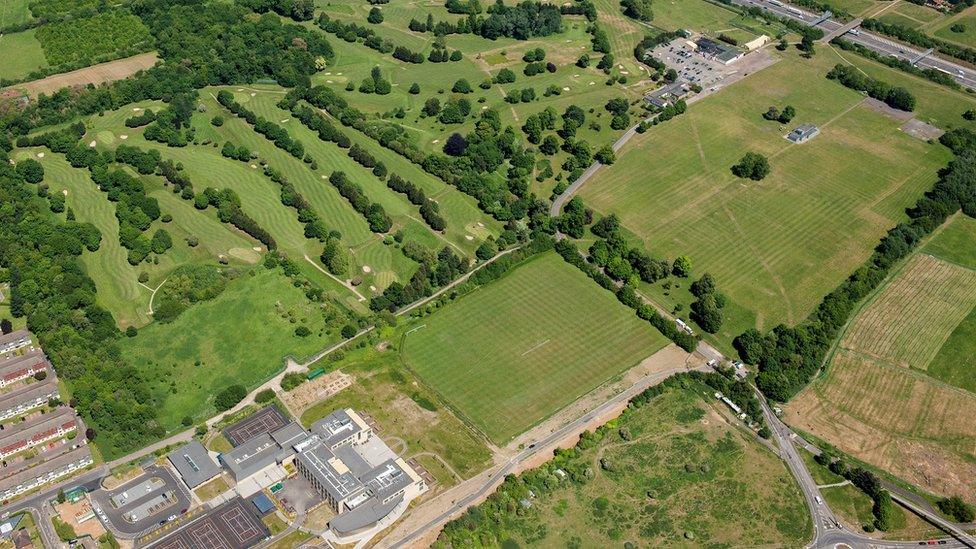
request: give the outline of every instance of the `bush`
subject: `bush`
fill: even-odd
[[[302,325],[295,328],[294,332],[296,336],[301,337],[307,337],[311,335],[311,331],[307,326]]]
[[[265,389],[255,394],[255,401],[260,404],[264,404],[272,401],[275,397],[275,392],[271,389]]]
[[[291,372],[285,374],[281,382],[281,388],[285,391],[290,391],[297,387],[306,381],[307,379],[305,375],[300,373]]]
[[[937,503],[939,510],[957,523],[972,523],[976,518],[976,508],[972,505],[965,502],[958,494],[950,497],[941,499]]]
[[[218,412],[222,412],[232,408],[244,399],[247,395],[247,389],[242,385],[236,384],[227,387],[217,394],[214,401],[214,404]]]
[[[352,338],[357,334],[358,330],[354,325],[348,324],[341,329],[341,334],[343,338],[348,339]]]

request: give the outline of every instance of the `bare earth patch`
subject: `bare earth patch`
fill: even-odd
[[[137,72],[154,66],[158,59],[156,52],[151,52],[131,57],[108,62],[76,70],[13,86],[13,88],[24,91],[31,97],[35,97],[41,93],[49,94],[66,87],[85,86],[89,84],[99,84],[123,79]]]

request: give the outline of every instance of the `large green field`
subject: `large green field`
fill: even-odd
[[[4,28],[11,25],[15,25],[23,23],[29,20],[31,15],[28,6],[29,0],[6,0],[0,4],[0,28]]]
[[[906,136],[898,127],[901,124],[863,105],[863,96],[823,77],[831,66],[830,55],[820,54],[811,61],[793,55],[691,107],[685,115],[636,137],[618,156],[616,164],[600,172],[582,191],[584,202],[603,214],[615,213],[651,252],[673,259],[677,255],[690,255],[696,273],[711,272],[720,287],[740,307],[751,311],[755,325],[768,329],[780,322],[797,323],[832,289],[867,258],[881,234],[903,218],[903,210],[936,180],[938,169],[947,163],[949,152],[943,148]],[[762,153],[770,159],[772,173],[760,182],[740,179],[730,173],[730,167],[747,151]],[[795,124],[812,123],[820,126],[822,135],[803,145],[794,145],[783,138]],[[771,105],[796,107],[797,115],[790,127],[764,120],[760,115]],[[737,315],[744,326],[751,314],[741,310]],[[661,296],[661,288],[648,290]]]
[[[488,546],[517,547],[800,547],[807,541],[812,525],[801,493],[781,460],[749,433],[730,426],[713,403],[703,400],[704,388],[693,385],[687,389],[670,389],[644,406],[628,411],[622,418],[612,421],[604,436],[564,462],[566,470],[587,469],[586,479],[580,482],[550,474],[551,480],[508,482],[478,510],[485,510],[491,504],[502,509],[481,514],[471,511],[444,530],[434,547]],[[512,503],[506,513],[505,501]]]
[[[272,271],[256,267],[245,271],[215,299],[195,304],[170,323],[154,323],[140,330],[135,338],[123,338],[121,344],[127,360],[153,381],[151,385],[162,403],[159,413],[160,422],[168,431],[178,429],[185,415],[198,420],[214,415],[213,397],[222,389],[233,384],[242,384],[251,390],[283,368],[286,354],[300,359],[340,339],[336,330],[326,330],[326,316],[338,311],[309,301],[279,270]],[[299,338],[294,332],[298,325],[309,327],[311,335]]]
[[[0,78],[17,79],[25,77],[34,70],[42,69],[48,66],[40,43],[36,37],[36,29],[30,29],[21,32],[5,34],[0,37],[0,50],[8,53],[0,56]]]
[[[533,259],[502,278],[423,320],[405,334],[403,349],[405,363],[452,406],[499,445],[663,347],[667,341],[659,333],[557,255],[551,253]]]

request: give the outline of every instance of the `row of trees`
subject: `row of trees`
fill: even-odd
[[[862,73],[853,66],[838,64],[827,73],[827,78],[836,80],[845,86],[866,93],[871,97],[882,101],[891,107],[905,111],[913,111],[916,105],[916,99],[906,88],[894,86],[866,75]]]
[[[330,18],[328,14],[321,12],[318,17],[316,22],[319,28],[344,40],[351,43],[360,41],[368,47],[381,53],[388,54],[392,53],[394,58],[407,62],[419,64],[424,62],[423,53],[415,52],[401,45],[394,44],[391,40],[380,37],[374,29],[352,23],[344,23],[336,19]]]
[[[446,245],[438,254],[434,262],[430,263],[422,263],[414,273],[408,283],[404,285],[396,281],[390,284],[381,295],[373,298],[370,303],[370,307],[374,312],[387,311],[394,312],[401,307],[433,294],[436,288],[447,285],[458,277],[467,272],[469,265],[468,260],[460,258]]]
[[[953,129],[939,139],[957,155],[941,173],[938,182],[906,212],[910,220],[898,224],[883,237],[868,261],[853,273],[837,288],[828,294],[808,318],[795,327],[780,325],[765,335],[754,329],[748,330],[732,341],[743,361],[760,366],[756,384],[771,400],[786,401],[802,389],[821,366],[830,344],[852,313],[857,303],[877,287],[896,263],[911,253],[918,243],[960,208],[967,215],[976,216],[976,134],[964,129]]]
[[[423,190],[413,183],[402,178],[398,174],[392,173],[387,181],[387,186],[393,190],[405,194],[411,203],[419,207],[419,211],[423,219],[430,227],[436,231],[443,231],[446,227],[446,221],[440,213],[438,203],[428,198]]]
[[[833,39],[831,43],[847,51],[851,51],[888,66],[957,90],[963,87],[950,75],[933,68],[922,68],[912,64],[909,60],[886,55],[882,55],[859,44],[838,37]]]
[[[371,202],[360,187],[350,181],[343,171],[334,171],[329,178],[330,183],[338,190],[340,194],[348,200],[356,211],[363,215],[373,232],[382,234],[388,232],[392,226],[392,221],[379,203]]]
[[[296,21],[306,21],[312,19],[314,11],[314,4],[312,0],[236,0],[236,3],[252,11],[259,13],[265,13],[271,11],[285,17],[289,17]]]
[[[232,93],[226,90],[221,90],[217,95],[218,102],[232,113],[246,121],[255,131],[274,143],[276,147],[287,152],[296,158],[301,159],[305,158],[305,149],[301,141],[292,137],[290,133],[282,127],[261,117],[234,100]]]

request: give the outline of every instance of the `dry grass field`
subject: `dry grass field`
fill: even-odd
[[[976,304],[976,271],[949,263],[925,254],[919,254],[912,258],[902,271],[854,321],[841,344],[842,348],[896,365],[925,370],[956,326],[964,319]]]
[[[65,87],[85,86],[89,84],[97,84],[123,79],[141,70],[151,68],[159,59],[154,51],[126,58],[95,65],[81,69],[60,74],[14,86],[13,88],[23,91],[33,98],[42,93],[50,94]]]
[[[952,343],[976,306],[976,270],[921,252],[910,258],[852,321],[828,367],[827,375],[817,380],[786,407],[788,422],[827,441],[850,454],[937,494],[971,493],[976,487],[976,408],[976,396],[934,359],[959,346]],[[952,373],[971,379],[973,370],[961,371],[960,364],[951,368]],[[950,223],[946,230],[957,226],[959,219]],[[929,370],[929,364],[936,364],[936,371]],[[960,352],[955,363],[964,358]]]

